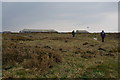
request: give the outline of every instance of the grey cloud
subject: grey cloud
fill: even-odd
[[[51,28],[56,29],[60,31],[67,30],[65,31],[70,30],[78,28],[82,28],[75,25],[79,24],[79,26],[84,25],[93,25],[100,24],[104,25],[103,27],[104,29],[105,23],[107,23],[108,16],[107,15],[112,13],[113,15],[114,13],[116,17],[117,15],[117,3],[113,2],[78,2],[38,2],[40,3],[32,2],[7,2],[9,3],[4,2],[2,7],[3,11],[3,19],[2,17],[3,23],[3,30],[9,30],[18,31],[19,29],[30,28]],[[97,29],[100,30],[100,28]],[[106,21],[106,22],[102,22],[105,21]],[[112,27],[111,24],[110,26]],[[110,17],[109,19],[111,19]],[[115,20],[116,22],[116,19]],[[114,22],[113,23],[114,25]]]

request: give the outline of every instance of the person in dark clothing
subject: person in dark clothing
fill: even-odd
[[[72,34],[72,36],[75,37],[75,31],[73,29]]]
[[[104,30],[102,30],[101,34],[102,42],[104,42],[104,39],[106,35],[105,34]]]

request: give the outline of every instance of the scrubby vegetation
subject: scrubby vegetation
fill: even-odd
[[[118,46],[119,42],[118,41],[120,37],[116,34],[110,34],[110,33],[106,35],[105,42],[101,42],[101,39],[99,34],[94,34],[96,33],[90,34],[78,34],[73,38],[71,34],[67,34],[49,33],[6,33],[4,34],[3,35],[2,49],[3,61],[3,78],[9,78],[7,77],[16,78],[118,78],[118,51],[120,50]],[[93,39],[95,36],[98,40]]]

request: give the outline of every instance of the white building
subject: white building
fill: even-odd
[[[76,33],[90,33],[88,31],[84,30],[76,30]]]
[[[40,32],[44,32],[49,33],[49,32],[53,33],[57,33],[57,31],[52,29],[24,29],[18,32],[23,33],[27,33]]]

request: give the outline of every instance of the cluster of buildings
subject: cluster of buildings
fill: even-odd
[[[61,32],[59,32],[53,29],[43,29],[45,30],[41,29],[24,29],[18,32],[21,33],[63,33]],[[88,31],[84,30],[76,30],[76,33],[90,33]],[[13,33],[10,31],[5,31],[2,33]],[[65,33],[71,33],[69,32],[63,32]],[[72,31],[71,30],[71,32],[72,32]]]
[[[59,32],[55,30],[51,29],[46,30],[38,29],[24,29],[18,32],[23,33],[28,33],[39,32],[43,33],[41,32],[46,33],[61,33],[63,32]],[[88,31],[84,30],[76,30],[76,33],[90,33]],[[72,31],[71,30],[71,32],[72,32]],[[65,32],[64,31],[64,33],[65,33]],[[67,32],[66,31],[66,33],[67,33]]]

